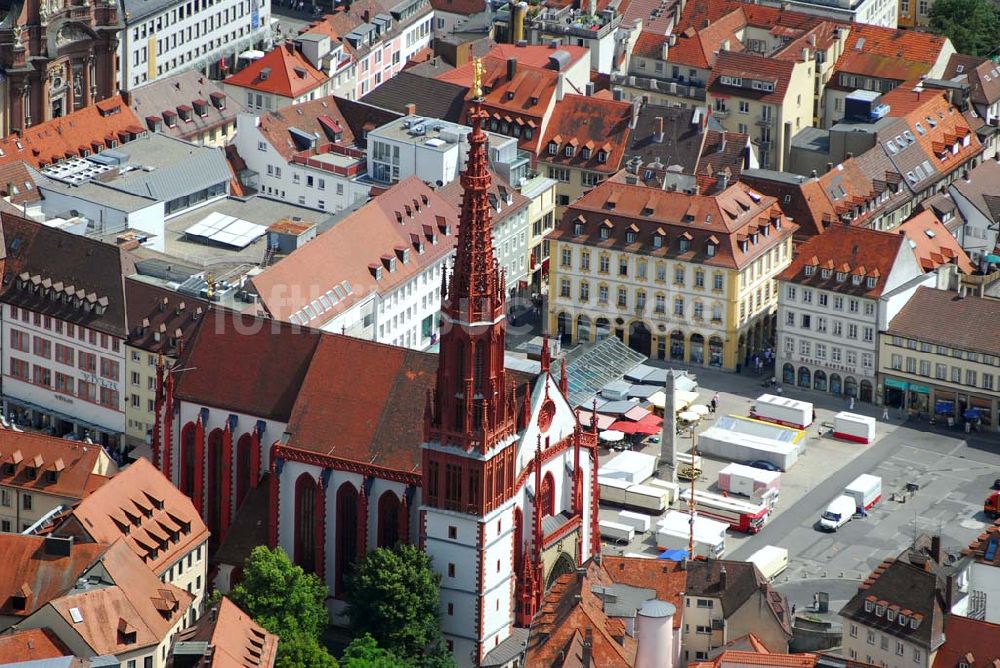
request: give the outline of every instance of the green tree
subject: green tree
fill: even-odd
[[[406,665],[391,652],[379,647],[373,637],[369,633],[365,633],[353,639],[345,651],[340,661],[340,668],[402,668]]]
[[[293,564],[283,550],[258,546],[253,549],[244,566],[243,579],[231,592],[230,599],[268,631],[279,636],[278,666],[303,666],[321,668],[332,668],[337,664],[320,643],[320,635],[329,623],[329,616],[325,604],[328,588],[315,574],[304,572],[302,568]]]
[[[958,53],[978,56],[985,56],[993,52],[1000,41],[1000,18],[996,7],[991,0],[935,0],[930,13],[930,27],[937,32],[948,37]]]
[[[400,545],[393,549],[380,548],[367,554],[347,580],[348,617],[355,637],[368,632],[380,646],[403,660],[425,667],[444,668],[453,664],[450,655],[444,647],[439,626],[439,590],[440,576],[431,570],[429,556],[411,545]]]
[[[309,637],[303,634],[292,636],[288,639],[281,638],[278,649],[278,656],[274,668],[338,668],[338,663],[332,655],[314,638]],[[359,665],[354,668],[363,668]]]

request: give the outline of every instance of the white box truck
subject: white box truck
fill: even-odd
[[[831,502],[821,516],[819,523],[821,529],[828,532],[834,532],[851,520],[856,510],[854,497],[846,495],[841,495]]]
[[[876,418],[862,415],[855,414],[844,411],[836,414],[834,418],[833,437],[840,439],[863,444],[869,444],[874,440],[876,427]]]
[[[626,510],[618,512],[615,522],[622,524],[632,526],[635,531],[639,533],[647,533],[650,529],[651,523],[651,519],[649,515]]]
[[[746,560],[755,564],[760,572],[769,582],[772,581],[786,569],[788,564],[788,550],[784,548],[769,545],[762,548],[757,551]]]
[[[665,481],[658,478],[651,478],[643,483],[646,486],[661,488],[667,491],[668,497],[667,501],[669,506],[678,498],[679,490],[679,485],[676,483]]]
[[[718,482],[719,489],[730,494],[736,494],[756,499],[763,499],[769,495],[776,499],[778,495],[781,476],[781,472],[764,470],[736,463],[732,463],[720,470]]]
[[[599,526],[601,536],[607,538],[611,539],[617,543],[628,543],[632,541],[634,537],[634,527],[616,522],[601,520]]]
[[[881,500],[882,488],[882,481],[880,477],[868,474],[862,474],[848,485],[844,490],[844,494],[853,498],[855,502],[856,512],[868,511]]]
[[[655,456],[633,451],[626,451],[617,455],[598,469],[598,476],[609,478],[619,478],[634,484],[641,483],[654,475],[656,471],[657,460]]]
[[[664,488],[638,484],[632,485],[625,490],[625,501],[624,505],[654,514],[659,514],[668,507],[668,491]]]
[[[725,555],[725,541],[728,524],[696,515],[694,519],[694,556],[718,559]],[[684,512],[671,510],[667,512],[657,523],[656,543],[659,550],[672,549],[688,550],[689,534],[691,530],[690,515]]]
[[[626,480],[615,478],[608,478],[598,475],[598,482],[601,502],[620,505],[624,505],[626,501],[626,490],[633,484]]]
[[[750,417],[800,429],[805,429],[813,422],[813,403],[792,399],[787,397],[768,394],[763,394],[757,398],[754,405],[751,409]]]

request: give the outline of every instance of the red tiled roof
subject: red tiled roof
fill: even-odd
[[[679,562],[657,559],[642,559],[627,557],[603,556],[602,565],[611,580],[617,583],[624,584],[639,588],[652,589],[656,591],[656,598],[673,604],[679,612],[684,606],[684,594],[686,587],[687,573]],[[676,614],[673,619],[673,627],[679,630],[684,615]]]
[[[293,127],[301,131],[318,136],[317,146],[333,143],[344,146],[354,145],[355,137],[349,125],[337,105],[337,98],[330,96],[283,107],[274,111],[263,112],[259,116],[258,132],[265,138],[286,161],[290,161],[295,154],[300,153],[302,149],[294,143],[290,131]],[[342,135],[335,143],[336,134]]]
[[[76,542],[71,545],[69,557],[46,554],[44,537],[5,533],[0,533],[0,554],[4,555],[0,567],[0,613],[6,616],[25,617],[55,598],[72,589],[81,573],[88,567],[108,548],[107,544],[87,544]],[[15,592],[26,597],[24,610],[17,610],[12,605],[12,596]]]
[[[197,665],[209,665],[213,668],[245,668],[252,666],[263,668],[273,668],[279,639],[276,635],[269,633],[252,619],[227,597],[222,597],[212,614],[203,614],[196,625],[179,633],[176,642],[205,642],[213,649],[209,660],[206,656],[207,663]]]
[[[722,668],[732,665],[743,665],[759,666],[767,668],[813,668],[817,663],[819,656],[813,653],[791,654],[778,654],[765,651],[761,652],[737,650],[725,650],[713,660],[689,664],[689,668]]]
[[[0,665],[47,659],[53,659],[72,655],[72,651],[60,640],[50,628],[37,628],[13,631],[0,636]]]
[[[732,52],[723,52],[719,55],[711,72],[708,88],[713,97],[724,98],[729,96],[752,99],[779,104],[783,103],[794,68],[795,62],[788,60],[771,58],[758,54],[747,52],[740,53]],[[736,87],[722,84],[719,78],[723,75],[772,82],[774,91],[768,92],[747,87]]]
[[[416,176],[406,178],[343,219],[329,230],[252,279],[264,306],[273,318],[302,324],[318,327],[374,292],[387,293],[417,276],[429,266],[439,261],[452,250],[457,229],[457,211]],[[370,267],[373,263],[381,265],[385,257],[394,258],[394,270],[383,265],[380,279],[376,279]],[[345,294],[325,295],[331,305],[324,304],[320,296],[346,283],[351,287]],[[447,233],[440,229],[439,219],[446,221]],[[314,316],[302,311],[308,306],[313,310]],[[437,243],[428,238],[428,226]],[[403,261],[404,248],[408,259]]]
[[[150,570],[159,575],[180,558],[208,539],[208,530],[188,497],[182,493],[145,458],[141,458],[113,476],[103,486],[78,504],[55,533],[59,535],[77,535],[81,531],[97,542],[110,543],[121,539],[146,565]],[[163,536],[176,537],[161,548]]]
[[[957,350],[967,350],[989,355],[1000,355],[1000,328],[983,324],[1000,322],[1000,300],[970,296],[964,298],[951,291],[920,287],[888,325],[887,333],[939,345],[950,346]],[[987,527],[963,553],[970,554],[977,560],[982,560],[990,539],[1000,538],[1000,525],[996,524]],[[993,565],[1000,566],[1000,554],[997,554]]]
[[[971,668],[994,668],[1000,660],[1000,625],[949,613],[945,619],[945,643],[938,650],[934,659],[933,668],[955,668],[963,662]]]
[[[905,239],[900,234],[835,224],[823,234],[813,237],[800,245],[792,262],[779,276],[779,280],[790,281],[800,284],[867,298],[878,298],[886,287],[887,281]],[[865,272],[860,283],[855,285],[851,276],[858,268],[863,268]],[[834,267],[828,276],[823,276],[822,267]],[[868,287],[867,280],[871,276],[877,280],[874,287]],[[806,266],[815,267],[810,276],[806,274]],[[837,273],[849,274],[842,280],[837,279]]]
[[[620,168],[631,131],[629,126],[633,110],[632,103],[578,95],[566,95],[556,106],[548,122],[546,134],[539,144],[538,159],[545,163],[609,173],[616,172]],[[565,148],[570,145],[574,147],[573,156],[565,156]],[[553,142],[556,146],[556,154],[551,154],[547,147]],[[602,151],[606,158],[604,162],[598,161]],[[589,152],[589,157],[584,157],[585,152]]]
[[[128,320],[128,344],[143,350],[177,356],[203,320],[206,313],[212,306],[210,302],[131,278],[124,278]]]
[[[95,481],[105,482],[105,475],[113,469],[113,464],[100,447],[38,434],[0,430],[0,459],[10,462],[10,455],[15,452],[21,452],[21,462],[15,465],[12,476],[0,469],[0,485],[19,488],[26,491],[78,500],[84,498]],[[40,457],[40,469],[29,476],[28,465],[35,462]],[[50,481],[49,472],[56,474],[55,481]]]
[[[557,48],[541,45],[532,45],[496,44],[485,57],[502,59],[516,58],[519,64],[546,69],[551,69],[551,63],[550,59],[554,53],[558,51],[566,53],[570,56],[570,63],[569,67],[583,59],[589,59],[589,51],[587,47],[560,44]]]
[[[486,4],[485,0],[431,0],[431,5],[436,11],[469,16],[483,12],[486,8]]]
[[[212,310],[187,347],[179,364],[184,368],[193,367],[197,372],[176,373],[175,397],[200,405],[241,412],[261,418],[287,422],[320,335],[319,331],[293,326],[284,322]]]
[[[962,273],[971,274],[975,269],[973,263],[959,243],[932,211],[926,210],[915,215],[900,226],[899,233],[906,237],[917,256],[918,261],[925,272],[930,272],[945,264],[955,264]]]
[[[12,135],[0,140],[0,165],[22,160],[37,168],[54,160],[78,155],[82,146],[89,151],[104,150],[109,139],[122,141],[122,132],[128,137],[127,127],[135,126],[142,127],[143,123],[118,95],[69,114],[23,129],[19,135]]]
[[[36,187],[34,180],[27,168],[27,163],[21,160],[4,163],[0,161],[0,197],[8,198],[11,204],[18,205],[28,202],[33,202],[41,199]]]
[[[948,38],[926,32],[894,29],[859,23],[852,23],[843,51],[835,66],[835,71],[901,81],[914,80],[927,73],[935,63]],[[838,76],[834,74],[829,83],[836,87],[840,87]]]
[[[293,99],[305,94],[321,86],[328,80],[327,76],[315,68],[295,47],[293,43],[287,42],[273,49],[262,58],[252,63],[244,69],[226,78],[223,84],[240,87]],[[266,67],[270,70],[266,78],[262,78],[262,72]]]

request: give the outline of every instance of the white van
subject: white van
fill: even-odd
[[[784,548],[768,545],[760,549],[748,558],[747,561],[755,564],[766,580],[772,581],[786,569],[788,564],[788,550]]]
[[[841,495],[829,504],[821,516],[820,521],[820,528],[825,531],[830,532],[834,532],[851,520],[856,510],[855,501],[853,497],[845,495]]]

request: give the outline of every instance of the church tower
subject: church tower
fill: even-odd
[[[484,112],[480,109],[481,62],[473,63],[476,83],[473,87],[467,167],[460,177],[464,191],[453,270],[442,279],[442,329],[436,387],[426,398],[423,479],[422,540],[436,570],[442,574],[442,625],[459,665],[477,665],[485,653],[509,635],[514,623],[515,557],[515,520],[514,497],[516,445],[519,416],[523,419],[523,403],[528,394],[527,385],[517,392],[505,369],[505,283],[494,254],[489,203],[488,139],[483,129]]]

